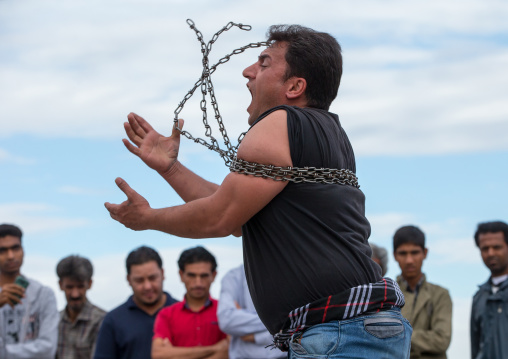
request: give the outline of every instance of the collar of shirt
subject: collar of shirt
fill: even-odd
[[[93,306],[92,305],[87,299],[82,309],[78,315],[74,323],[76,323],[80,321],[90,321],[91,319],[91,314]],[[72,322],[67,312],[67,305],[64,310],[62,312],[61,319],[67,322],[72,323]]]
[[[494,286],[498,286],[503,282],[508,279],[508,274],[505,274],[505,275],[494,277],[491,278],[491,281]]]
[[[407,281],[401,276],[401,285],[402,285],[406,288],[407,292],[414,293],[416,298],[416,296],[417,296],[421,287],[425,281],[426,277],[425,274],[422,274],[422,276],[418,282],[414,290],[411,289]]]
[[[199,313],[203,311],[207,308],[212,305],[211,297],[208,297],[204,305],[201,309],[196,312],[192,311],[188,304],[187,303],[186,296],[184,296],[182,309],[185,309],[194,313]]]
[[[127,303],[127,308],[130,310],[138,310],[148,315],[144,310],[143,310],[134,302],[133,295],[131,295],[127,300],[126,305]],[[161,309],[171,304],[175,303],[175,301],[166,291],[162,293],[166,295],[166,299],[165,304],[152,316],[156,316],[160,310]]]

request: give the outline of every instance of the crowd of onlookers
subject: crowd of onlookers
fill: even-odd
[[[161,257],[155,249],[144,246],[135,249],[128,254],[126,261],[127,279],[133,294],[122,304],[108,313],[87,300],[87,291],[92,287],[93,265],[87,258],[75,255],[61,259],[56,268],[60,289],[64,292],[67,304],[61,312],[57,312],[55,296],[52,290],[36,281],[21,274],[23,260],[22,231],[14,225],[2,224],[0,228],[0,358],[69,359],[92,358],[208,358],[283,358],[287,354],[269,347],[273,338],[258,317],[250,296],[243,265],[228,272],[222,280],[219,301],[210,297],[210,288],[216,276],[217,260],[208,250],[199,246],[182,251],[178,262],[179,276],[187,291],[181,303],[163,290],[164,271]],[[393,254],[401,269],[401,275],[396,278],[406,301],[401,313],[412,324],[411,358],[445,358],[452,334],[452,299],[445,288],[427,281],[422,269],[428,250],[425,244],[425,235],[417,226],[400,227],[393,236]],[[472,358],[505,358],[508,349],[508,227],[504,222],[479,223],[474,239],[483,260],[492,274],[474,296],[471,314],[471,342]],[[388,251],[371,243],[373,260],[380,265],[380,274],[384,276],[387,270]]]

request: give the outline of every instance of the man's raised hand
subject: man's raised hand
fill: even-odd
[[[117,178],[115,181],[118,186],[127,196],[127,200],[119,204],[112,204],[108,202],[105,203],[105,207],[109,212],[111,217],[115,220],[121,223],[128,228],[135,230],[143,230],[148,229],[147,216],[151,209],[151,208],[147,200],[130,187],[122,178]]]
[[[140,158],[147,165],[162,175],[170,171],[177,160],[180,142],[180,133],[177,129],[173,127],[172,135],[168,137],[163,136],[153,129],[149,123],[141,117],[131,112],[128,116],[128,122],[123,123],[127,135],[130,140],[124,139],[122,140],[127,149],[132,153]],[[183,120],[179,120],[179,127],[183,128]]]

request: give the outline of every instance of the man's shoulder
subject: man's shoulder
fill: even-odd
[[[26,299],[31,303],[39,302],[44,304],[42,305],[48,305],[56,308],[56,297],[53,289],[48,286],[43,284],[36,280],[25,276],[29,284],[26,290]]]
[[[104,317],[107,313],[108,312],[97,306],[92,303],[90,303],[91,307],[90,312],[91,310],[91,315],[94,317]]]
[[[426,289],[432,297],[437,298],[447,297],[450,298],[449,290],[447,288],[443,287],[440,285],[426,281],[425,282],[422,288],[426,288]]]
[[[123,303],[113,309],[105,314],[105,320],[113,321],[115,318],[120,317],[120,318],[124,317],[128,314],[129,310],[129,302],[131,298],[129,298]]]
[[[177,312],[182,312],[182,309],[184,305],[184,302],[177,302],[170,305],[164,307],[158,312],[157,317],[161,320],[168,321],[166,320],[171,320],[175,315],[178,316]]]

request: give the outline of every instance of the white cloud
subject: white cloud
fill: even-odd
[[[0,162],[17,164],[20,165],[30,165],[35,163],[35,160],[19,156],[14,155],[0,148]]]
[[[23,233],[34,234],[46,232],[53,232],[64,229],[82,227],[88,224],[88,220],[81,218],[68,218],[58,215],[58,208],[54,206],[42,203],[0,203],[0,217],[3,223],[23,224]]]
[[[390,213],[384,213],[368,215],[368,219],[371,225],[372,232],[371,237],[374,238],[391,237],[396,229],[400,227],[414,222],[415,220],[414,215],[407,213],[397,213],[394,212]]]
[[[433,240],[431,245],[429,245],[430,250],[429,255],[430,263],[439,263],[441,266],[449,264],[468,264],[481,265],[482,261],[478,250],[472,238],[453,238],[449,239],[443,238],[445,239]]]
[[[456,1],[406,3],[399,1],[357,3],[320,0],[310,8],[303,2],[291,2],[292,6],[306,6],[305,14],[287,14],[287,2],[271,3],[269,14],[260,3],[244,18],[243,4],[228,2],[213,3],[199,2],[200,12],[181,2],[131,2],[123,5],[122,18],[117,15],[118,2],[75,2],[71,5],[60,2],[3,2],[0,18],[7,28],[1,37],[0,53],[6,55],[0,63],[0,99],[4,118],[12,119],[3,125],[2,136],[25,133],[54,137],[123,137],[122,123],[127,113],[133,110],[145,116],[162,132],[168,134],[175,107],[201,73],[199,43],[183,19],[192,17],[206,39],[230,20],[252,24],[252,33],[231,29],[214,44],[212,60],[248,42],[263,40],[265,29],[269,23],[299,22],[331,32],[339,38],[360,39],[345,49],[345,75],[338,100],[333,107],[339,114],[359,155],[384,155],[449,153],[508,149],[502,134],[508,125],[504,96],[508,75],[503,69],[508,57],[503,46],[477,37],[495,37],[506,33],[508,8],[505,2]],[[255,58],[256,50],[248,50],[250,54],[237,57],[221,67],[214,76],[219,104],[230,136],[235,139],[246,127],[245,108],[250,100],[239,72]],[[190,102],[181,114],[187,120],[186,127],[193,135],[202,137],[204,131],[197,102]],[[96,12],[96,6],[102,7],[101,15]],[[313,9],[330,9],[324,13]]]

